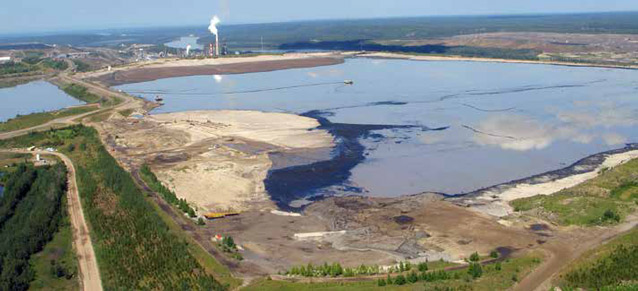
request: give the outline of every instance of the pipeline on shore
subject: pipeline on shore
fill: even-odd
[[[191,92],[195,90],[182,90],[178,91],[164,90],[127,90],[128,93],[135,94],[156,94],[178,96],[205,96],[218,95],[241,94],[258,93],[260,92],[275,91],[307,87],[312,87],[334,85],[342,85],[345,83],[342,81],[338,82],[330,82],[316,83],[295,85],[261,89],[243,90],[237,91],[215,92]]]

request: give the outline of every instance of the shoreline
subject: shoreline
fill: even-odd
[[[301,209],[317,200],[324,199],[326,195],[316,195],[316,190],[333,186],[356,192],[361,189],[352,188],[343,183],[351,176],[350,170],[366,158],[362,156],[362,145],[357,145],[359,139],[370,131],[378,128],[363,124],[334,124],[324,117],[321,111],[316,110],[294,115],[316,119],[321,125],[316,128],[330,132],[335,138],[336,144],[332,146],[336,154],[330,159],[313,163],[279,168],[271,167],[263,183],[271,200],[284,210]],[[302,53],[279,56],[263,56],[243,58],[192,60],[180,60],[170,63],[156,63],[141,66],[132,70],[146,70],[153,69],[192,70],[186,74],[215,74],[203,72],[209,69],[221,74],[237,74],[288,69],[295,68],[295,61],[309,60],[313,62],[301,64],[305,67],[313,67],[343,63],[345,58],[379,58],[424,61],[464,61],[535,64],[584,67],[597,67],[621,69],[638,69],[638,67],[628,67],[559,62],[436,56],[414,56],[402,54],[377,52],[360,54],[355,52],[338,52],[336,53]],[[605,163],[604,156],[621,154],[632,150],[632,146],[638,149],[638,145],[634,144],[625,148],[598,153],[584,158],[565,168],[554,170],[491,186],[466,193],[452,194],[429,192],[399,195],[398,198],[407,197],[429,193],[438,194],[455,203],[466,204],[485,213],[501,216],[511,213],[511,208],[507,202],[519,198],[530,196],[529,192],[542,188],[542,195],[548,195],[596,177],[585,174],[595,174],[599,167]],[[300,181],[299,176],[325,176],[311,183]],[[291,206],[289,203],[299,199],[307,200],[308,204],[299,207]],[[128,70],[132,68],[118,68],[106,75]],[[284,180],[285,187],[277,186],[277,180]],[[328,61],[330,64],[316,64],[316,60]],[[267,68],[254,68],[265,63]],[[278,63],[278,67],[268,67],[274,63]],[[499,209],[488,209],[489,204]],[[153,76],[158,79],[172,77]],[[274,163],[275,156],[268,158]],[[326,173],[331,173],[333,177],[327,177]],[[621,162],[611,165],[616,167]],[[278,193],[272,196],[271,191]],[[204,70],[199,72],[196,68]]]
[[[84,74],[81,78],[100,83],[110,87],[121,85],[152,81],[161,79],[202,75],[222,75],[266,72],[289,69],[306,68],[335,65],[343,63],[346,56],[339,53],[314,53],[302,54],[271,55],[247,57],[193,60],[189,59],[167,60],[161,62],[138,64],[117,68],[110,71],[103,70]]]
[[[573,187],[599,176],[604,169],[611,169],[638,157],[638,143],[628,144],[623,148],[597,153],[584,158],[567,167],[484,188],[468,193],[454,195],[446,200],[453,203],[469,207],[476,211],[500,218],[515,213],[509,202],[513,200],[541,195],[551,195],[565,189]]]
[[[638,65],[630,65],[626,66],[620,65],[584,63],[557,61],[527,60],[492,58],[469,57],[457,56],[442,56],[416,55],[396,53],[380,52],[366,52],[362,53],[354,53],[354,57],[386,59],[397,59],[417,61],[448,61],[471,62],[509,63],[518,64],[524,64],[547,65],[573,67],[607,68],[615,69],[638,70]]]

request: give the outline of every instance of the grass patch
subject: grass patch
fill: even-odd
[[[66,117],[85,113],[97,110],[97,107],[93,106],[83,106],[79,107],[76,107],[49,112],[35,113],[27,115],[18,115],[17,117],[10,119],[5,122],[0,123],[0,132],[8,132],[32,127],[37,126],[58,118]]]
[[[482,267],[482,274],[479,278],[473,279],[466,269],[452,271],[448,271],[450,279],[430,282],[419,281],[415,283],[410,283],[407,279],[401,286],[396,284],[380,286],[379,281],[375,280],[355,282],[326,282],[304,283],[285,281],[278,281],[266,279],[257,280],[243,290],[356,290],[487,290],[505,290],[511,287],[532,271],[541,262],[539,254],[529,254],[521,257],[509,259],[499,264],[501,265],[494,264]],[[399,276],[393,274],[390,279],[394,281]],[[380,276],[384,279],[387,277]],[[401,276],[408,277],[403,274]]]
[[[522,211],[539,210],[543,218],[562,225],[579,225],[586,226],[615,224],[621,222],[627,214],[634,212],[638,207],[638,160],[633,160],[614,168],[604,171],[597,177],[571,188],[560,191],[552,195],[542,195],[515,200],[510,203],[516,211]]]
[[[120,114],[125,117],[127,117],[131,115],[134,111],[134,109],[125,109],[127,110],[122,110],[118,112]]]
[[[98,112],[94,114],[87,116],[91,122],[102,122],[107,120],[113,113],[112,109],[107,111],[103,112]]]
[[[69,84],[61,88],[63,91],[69,95],[75,98],[88,103],[102,103],[104,102],[103,98],[94,94],[89,92],[87,88],[81,85],[77,84]]]
[[[572,290],[578,288],[583,288],[595,290],[637,290],[632,288],[638,287],[638,256],[638,229],[633,228],[630,232],[616,238],[608,243],[589,251],[572,263],[559,275],[559,279],[555,283],[564,290]]]
[[[91,70],[91,68],[89,64],[80,60],[73,60],[74,65],[75,64],[77,73],[78,72],[87,72]]]
[[[35,274],[35,278],[30,285],[30,289],[35,290],[75,290],[79,288],[77,265],[77,259],[72,244],[72,230],[68,216],[65,216],[58,231],[50,242],[46,245],[42,251],[32,256],[30,262]]]

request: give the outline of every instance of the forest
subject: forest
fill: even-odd
[[[34,273],[29,263],[30,257],[41,250],[58,230],[62,217],[67,214],[64,210],[64,199],[66,191],[66,167],[62,164],[35,168],[31,165],[19,164],[17,169],[9,174],[6,181],[4,194],[0,201],[0,290],[27,290],[34,277]]]
[[[106,290],[146,290],[150,289],[173,290],[222,290],[226,289],[189,253],[186,242],[177,235],[172,233],[128,172],[121,168],[113,157],[106,151],[93,128],[78,125],[71,127],[26,135],[10,140],[0,141],[0,147],[24,147],[28,145],[45,146],[53,144],[71,159],[76,168],[78,186],[85,214],[89,225],[103,285]]]

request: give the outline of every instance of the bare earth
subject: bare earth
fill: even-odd
[[[314,119],[288,114],[251,111],[196,111],[145,116],[141,121],[133,118],[113,118],[101,126],[110,134],[118,156],[134,167],[145,163],[149,164],[161,181],[176,193],[179,198],[184,198],[200,211],[221,210],[242,210],[251,206],[246,202],[267,201],[268,197],[265,191],[263,182],[272,163],[268,155],[273,152],[306,151],[328,151],[333,145],[333,137],[324,130],[313,130],[320,124]]]
[[[503,191],[495,190],[482,192],[480,196],[471,199],[472,209],[497,217],[503,217],[511,214],[514,212],[509,202],[517,199],[530,197],[538,195],[550,195],[564,189],[572,187],[589,180],[597,177],[604,168],[609,169],[613,168],[638,157],[638,150],[635,150],[607,156],[602,164],[592,171],[580,174],[569,176],[564,178],[543,183],[532,184],[522,183]]]
[[[85,74],[81,77],[110,86],[149,81],[165,78],[186,76],[224,74],[234,74],[256,72],[262,72],[295,68],[304,68],[331,65],[343,63],[343,58],[341,54],[326,53],[298,54],[276,55],[212,59],[194,60],[164,60],[157,62],[135,64],[108,71],[104,70]]]

